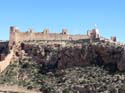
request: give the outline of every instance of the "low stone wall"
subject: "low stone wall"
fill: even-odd
[[[5,57],[5,60],[1,61],[0,62],[0,73],[5,70],[5,69],[10,63],[14,53],[13,54],[13,50],[11,50],[9,54]]]

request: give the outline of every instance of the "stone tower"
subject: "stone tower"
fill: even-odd
[[[14,26],[11,26],[10,28],[10,32],[9,43],[9,47],[13,47],[11,46],[15,45],[16,41],[16,33],[18,30],[18,28]]]

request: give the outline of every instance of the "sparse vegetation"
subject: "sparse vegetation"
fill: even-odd
[[[16,60],[15,60],[7,67],[5,71],[0,74],[0,84],[9,85],[15,85],[22,86],[30,90],[34,90],[41,91],[44,93],[77,93],[79,90],[79,93],[85,93],[89,92],[96,93],[124,93],[125,91],[125,73],[123,72],[119,72],[114,66],[115,71],[113,73],[111,70],[107,70],[107,64],[103,65],[99,63],[104,61],[109,62],[115,62],[118,60],[112,61],[116,58],[120,58],[119,57],[118,53],[122,51],[122,48],[118,46],[111,45],[102,45],[108,48],[104,50],[103,50],[99,47],[103,46],[98,43],[93,43],[93,46],[89,44],[84,43],[80,49],[76,44],[76,46],[71,44],[73,43],[69,43],[69,46],[64,48],[60,46],[56,45],[57,46],[44,45],[44,41],[38,41],[37,44],[32,44],[37,42],[35,41],[31,42],[24,42],[29,44],[26,49],[24,53],[21,52],[23,51],[17,48],[17,52],[19,55]],[[107,60],[110,56],[111,60]],[[62,66],[63,68],[58,68]],[[101,54],[99,57],[99,53]],[[87,62],[84,64],[82,63]]]

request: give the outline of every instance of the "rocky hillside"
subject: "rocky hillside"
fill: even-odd
[[[30,43],[24,42],[26,43],[22,43],[18,50],[17,49],[16,54],[18,54],[20,56],[22,50],[30,57],[32,57],[34,61],[35,61],[40,64],[44,65],[45,67],[49,69],[52,68],[58,68],[60,69],[75,66],[83,66],[87,65],[94,64],[101,66],[102,65],[108,69],[112,71],[120,70],[118,71],[124,71],[125,66],[125,53],[124,46],[119,45],[111,43],[100,43],[98,42],[90,44],[91,43],[82,43],[76,42],[75,44],[70,42],[66,42],[65,46],[62,45],[57,43],[58,44],[52,43],[54,44],[42,44],[38,42],[36,43]]]
[[[125,75],[124,71],[125,66],[124,51],[124,46],[108,43],[102,43],[98,42],[90,44],[91,43],[67,42],[63,43],[63,42],[59,43],[55,42],[32,41],[33,42],[24,42],[16,46],[15,47],[15,55],[12,62],[5,71],[1,73],[0,78],[0,83],[2,84],[15,85],[26,87],[26,88],[31,90],[40,91],[44,93],[77,93],[79,90],[79,93],[124,93],[125,91]]]

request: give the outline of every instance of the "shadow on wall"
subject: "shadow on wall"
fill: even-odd
[[[10,42],[6,41],[8,42],[0,42],[0,61],[4,60],[8,53],[9,53],[9,49],[8,44]]]

